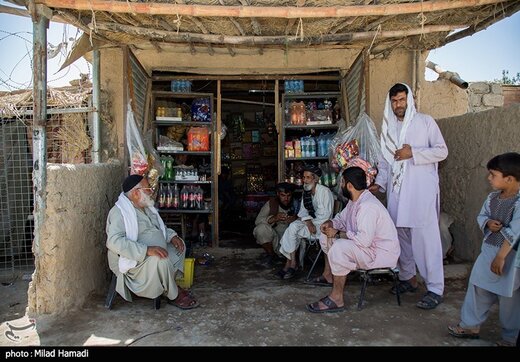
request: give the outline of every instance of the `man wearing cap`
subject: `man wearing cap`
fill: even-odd
[[[283,182],[276,185],[276,196],[271,198],[261,209],[255,220],[255,226],[253,234],[258,244],[260,244],[267,254],[262,263],[269,266],[274,262],[275,257],[275,253],[278,253],[279,241],[290,223],[297,219],[294,210],[292,200],[292,194],[294,189],[294,185],[287,182]]]
[[[374,185],[370,187],[371,192],[386,191],[388,210],[397,228],[401,251],[399,263],[401,281],[398,286],[401,293],[416,291],[418,286],[416,275],[417,268],[426,285],[427,292],[416,305],[423,309],[435,309],[443,300],[444,282],[442,245],[439,226],[439,188],[438,163],[447,157],[448,150],[438,125],[431,116],[417,112],[415,106],[412,91],[406,84],[397,83],[390,89],[386,98],[381,136],[381,147],[383,156],[378,165],[379,171]]]
[[[147,179],[139,175],[130,175],[124,181],[122,187],[123,191],[120,195],[115,205],[109,212],[106,229],[109,267],[117,277],[116,291],[126,300],[132,301],[131,292],[139,296],[156,300],[156,309],[160,306],[159,298],[163,295],[167,297],[169,303],[183,309],[191,309],[198,306],[198,302],[186,291],[181,289],[176,285],[175,278],[177,272],[184,272],[185,246],[183,241],[174,230],[165,227],[164,223],[154,206],[154,201],[151,196],[153,192],[148,183]]]
[[[315,165],[305,165],[303,172],[303,193],[300,210],[298,213],[298,219],[291,223],[283,235],[280,244],[280,251],[287,259],[285,267],[277,273],[283,279],[290,279],[294,277],[298,266],[296,259],[296,251],[300,245],[301,239],[318,238],[321,234],[320,228],[321,224],[332,217],[333,207],[334,202],[332,193],[329,188],[318,183],[322,170]]]

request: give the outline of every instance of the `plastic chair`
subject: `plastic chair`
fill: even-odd
[[[382,275],[391,275],[393,279],[394,287],[396,291],[397,304],[400,306],[401,305],[400,296],[398,285],[399,281],[398,277],[399,275],[399,269],[387,267],[388,268],[378,268],[366,270],[364,269],[358,269],[357,271],[360,275],[362,282],[361,290],[357,306],[358,310],[362,309],[366,288],[368,283],[373,276]]]
[[[117,293],[116,288],[117,276],[113,273],[112,272],[112,276],[105,302],[105,307],[110,310],[113,308],[113,303]],[[158,297],[153,299],[153,308],[156,310],[160,309],[161,303],[161,298],[160,296]]]

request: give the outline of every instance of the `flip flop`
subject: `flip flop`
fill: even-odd
[[[345,310],[345,306],[338,307],[336,303],[328,296],[326,296],[317,302],[315,302],[307,305],[308,312],[309,311],[313,313],[331,313],[340,312]],[[321,309],[320,310],[319,302],[321,302],[328,308]]]
[[[322,275],[318,276],[318,277],[308,280],[305,281],[304,284],[320,286],[332,287],[333,285],[333,283],[328,282],[324,276]]]

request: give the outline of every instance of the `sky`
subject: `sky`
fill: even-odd
[[[487,29],[479,32],[472,36],[451,43],[441,48],[430,51],[428,59],[437,64],[443,69],[458,73],[461,78],[468,82],[477,81],[491,81],[502,78],[502,70],[508,70],[511,77],[520,72],[520,11],[516,14],[491,26]],[[6,14],[0,14],[0,91],[30,88],[32,83],[31,79],[32,75],[31,67],[32,57],[32,20],[28,18]],[[49,85],[55,87],[68,85],[70,80],[79,78],[80,73],[91,73],[90,64],[82,58],[69,67],[58,73],[58,69],[65,59],[65,49],[70,51],[74,39],[78,38],[79,34],[75,28],[69,25],[51,22],[48,32],[48,42],[54,46],[62,43],[66,45],[61,53],[48,61],[48,75]],[[438,74],[426,68],[425,76],[427,80],[435,80]],[[10,3],[0,1],[1,5],[14,6]]]

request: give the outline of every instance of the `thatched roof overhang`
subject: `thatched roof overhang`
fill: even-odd
[[[256,49],[260,55],[267,48],[285,49],[308,47],[361,48],[369,46],[375,53],[394,49],[398,47],[416,50],[429,50],[472,34],[520,10],[520,2],[516,0],[282,0],[160,0],[152,1],[122,0],[117,1],[97,0],[37,0],[29,5],[29,11],[35,3],[49,8],[53,15],[83,29],[87,35],[107,43],[132,46],[138,49],[155,49],[159,51],[170,46],[186,46],[193,55],[195,47],[206,47],[209,53],[215,48],[225,48],[232,56],[242,50]]]

